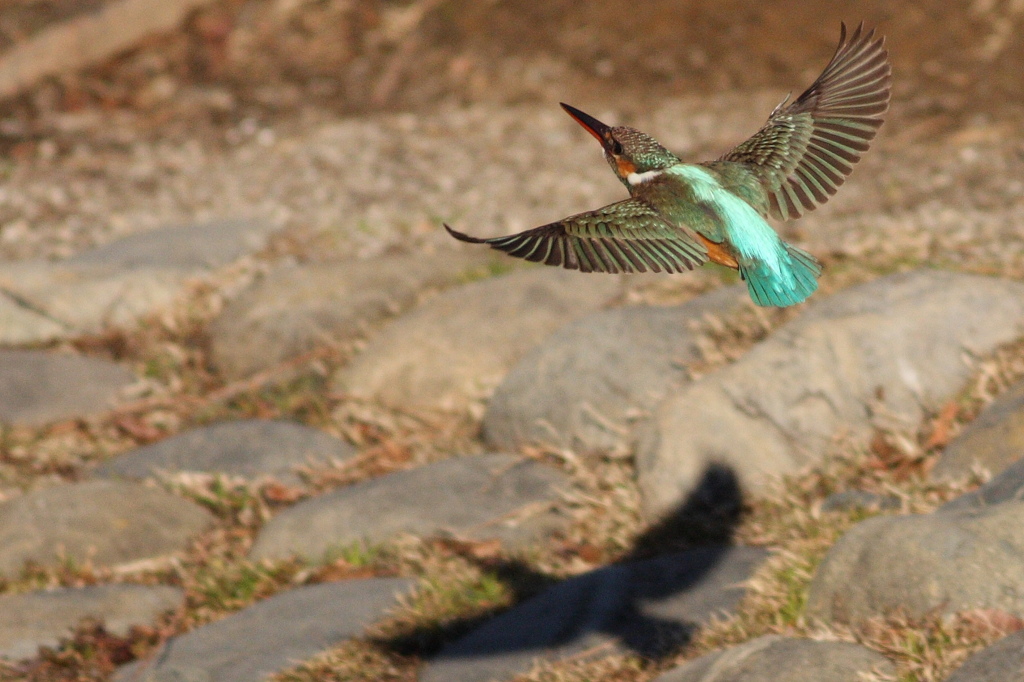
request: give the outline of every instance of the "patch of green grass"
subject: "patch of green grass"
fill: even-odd
[[[263,562],[255,563],[243,560],[232,562],[215,559],[199,569],[195,574],[189,592],[192,607],[214,612],[235,611],[249,605],[258,599],[274,594],[287,585],[297,572],[298,565],[293,563],[272,564]]]
[[[982,610],[951,615],[935,613],[915,618],[894,614],[878,617],[849,630],[849,638],[882,653],[897,665],[897,681],[902,682],[938,682],[944,680],[974,652],[1021,628],[1024,622],[1003,612]]]
[[[805,565],[797,565],[787,564],[780,568],[774,577],[778,583],[782,595],[776,615],[776,626],[781,627],[789,627],[797,625],[802,617],[806,606],[809,586],[808,576],[814,573]]]
[[[257,487],[243,479],[236,479],[220,474],[183,474],[170,479],[171,488],[208,509],[218,517],[234,524],[245,526],[255,526],[270,516]]]
[[[511,595],[505,583],[492,573],[480,572],[475,575],[468,575],[451,580],[436,576],[430,577],[424,581],[410,604],[414,610],[433,619],[448,620],[454,617],[464,617],[508,605]]]
[[[343,561],[352,568],[361,568],[373,566],[385,556],[385,548],[379,545],[374,545],[362,540],[348,544],[333,546],[327,549],[322,558],[322,563],[327,564]]]
[[[310,425],[318,426],[330,423],[332,411],[336,402],[329,396],[330,388],[326,372],[318,369],[300,372],[283,380],[241,391],[222,402],[211,404],[196,412],[192,420],[198,424],[206,424],[229,419],[256,418],[291,418]]]

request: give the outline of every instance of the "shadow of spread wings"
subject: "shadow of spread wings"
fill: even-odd
[[[670,225],[645,202],[632,198],[513,235],[486,239],[471,237],[444,225],[454,238],[473,243],[485,243],[510,255],[531,261],[586,272],[624,273],[648,272],[684,272],[702,264],[708,260],[706,246],[687,228]]]
[[[765,125],[752,137],[725,155],[722,160],[746,163],[757,171],[769,192],[772,216],[782,219],[794,218],[826,202],[838,189],[875,136],[889,103],[891,70],[883,37],[875,38],[873,29],[866,32],[861,22],[847,43],[846,26],[842,25],[840,41],[834,56],[816,81],[789,106],[785,106],[788,97],[773,111]]]

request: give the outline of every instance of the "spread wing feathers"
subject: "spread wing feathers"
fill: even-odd
[[[790,105],[786,106],[788,98],[778,105],[765,124],[756,134],[724,156],[722,160],[745,163],[757,172],[769,193],[772,216],[783,219],[794,218],[826,202],[837,190],[876,134],[889,103],[891,72],[883,37],[875,38],[875,30],[865,31],[862,22],[847,42],[846,24],[842,25],[840,42],[832,59],[814,83]]]
[[[623,273],[648,272],[684,272],[702,264],[708,260],[706,248],[688,228],[670,225],[647,204],[636,199],[628,199],[596,210],[572,216],[560,221],[508,236],[485,239],[471,237],[444,225],[451,235],[463,241],[487,244],[510,255],[531,261],[586,272]]]

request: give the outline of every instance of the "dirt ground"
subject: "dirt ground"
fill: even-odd
[[[153,79],[172,78],[178,85],[223,87],[232,93],[236,117],[263,108],[280,116],[313,104],[341,113],[419,109],[446,100],[509,103],[544,100],[550,97],[606,99],[616,106],[641,106],[650,98],[758,87],[791,87],[815,75],[821,58],[834,47],[839,22],[868,21],[887,35],[894,65],[897,102],[930,97],[932,106],[962,115],[1019,116],[1024,85],[1018,71],[1024,57],[1024,42],[1015,32],[1024,16],[1020,0],[919,1],[896,4],[879,0],[840,0],[835,2],[722,0],[713,4],[689,0],[648,0],[639,3],[507,0],[222,0],[195,14],[179,34],[161,37],[88,72],[60,79],[58,98],[44,88],[26,97],[14,110],[74,109],[92,104],[159,109],[161,124],[181,102],[161,101],[160,92],[146,92]],[[44,27],[102,4],[103,0],[8,0],[0,5],[0,50]],[[156,90],[172,92],[166,82]]]
[[[37,146],[45,142],[43,156],[59,158],[85,137],[98,148],[115,150],[130,136],[223,143],[225,131],[244,120],[298,128],[316,121],[361,113],[432,110],[445,103],[601,102],[629,114],[665,97],[754,88],[796,88],[812,79],[835,44],[840,20],[875,24],[887,37],[894,69],[894,107],[908,118],[936,120],[933,130],[950,129],[979,118],[1024,125],[1023,42],[1017,30],[1024,21],[1024,4],[1018,0],[920,1],[844,0],[826,3],[805,0],[749,1],[645,0],[641,2],[548,0],[221,0],[194,14],[180,33],[161,37],[83,73],[53,79],[0,108],[0,150],[14,164],[39,156]],[[0,50],[44,27],[100,4],[102,0],[7,0],[0,4]],[[121,138],[109,134],[111,124],[121,128]]]

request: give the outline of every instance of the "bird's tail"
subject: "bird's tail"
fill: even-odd
[[[784,242],[779,243],[784,252],[779,254],[779,264],[786,270],[780,273],[769,267],[765,262],[758,260],[749,265],[740,265],[740,275],[747,283],[750,296],[756,305],[784,307],[800,303],[810,296],[818,287],[817,279],[821,272],[821,265],[811,254]]]

